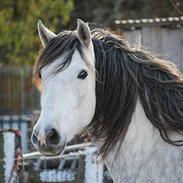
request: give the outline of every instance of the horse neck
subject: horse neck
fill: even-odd
[[[145,158],[149,156],[154,149],[154,146],[156,146],[158,141],[158,143],[163,141],[162,140],[157,129],[155,129],[147,118],[145,114],[142,106],[139,100],[138,99],[136,106],[131,122],[124,140],[121,145],[121,146],[118,152],[118,150],[119,144],[117,144],[113,151],[110,152],[106,159],[106,164],[114,180],[117,180],[114,182],[119,182],[118,179],[121,180],[120,177],[121,173],[119,172],[125,172],[128,170],[126,169],[131,169],[130,171],[136,170],[134,169],[138,170],[138,166],[140,166]],[[97,141],[99,142],[95,142],[97,147],[101,148],[102,142]],[[127,168],[128,164],[133,166],[133,168]],[[116,155],[117,150],[118,154]],[[130,173],[134,174],[133,172]]]

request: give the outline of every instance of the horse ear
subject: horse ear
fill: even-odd
[[[88,48],[89,47],[91,42],[91,38],[90,29],[88,25],[80,19],[77,19],[77,34],[78,38],[82,45],[83,45]]]
[[[46,47],[47,43],[52,39],[57,36],[55,35],[57,34],[55,34],[44,26],[42,22],[39,20],[38,21],[37,25],[38,31],[38,33],[43,46],[44,47]]]

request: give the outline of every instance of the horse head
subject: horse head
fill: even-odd
[[[40,116],[33,130],[32,137],[32,141],[35,147],[44,155],[56,155],[61,153],[66,143],[72,139],[76,134],[90,123],[94,115],[96,102],[95,91],[95,59],[92,41],[89,27],[86,23],[78,19],[77,22],[77,30],[73,31],[63,31],[57,35],[44,26],[41,21],[38,21],[38,33],[43,46],[43,51],[35,65],[35,70],[34,77],[38,80],[41,87],[41,111]]]

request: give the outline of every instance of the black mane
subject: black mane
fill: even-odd
[[[181,73],[177,70],[175,66],[167,61],[156,58],[153,54],[142,50],[137,50],[130,48],[126,42],[119,37],[115,36],[110,33],[103,30],[95,30],[91,31],[96,61],[95,66],[97,79],[96,80],[96,108],[94,117],[88,128],[95,139],[104,138],[104,143],[100,151],[102,158],[105,158],[109,151],[115,147],[117,142],[121,142],[122,143],[129,126],[134,111],[136,106],[137,99],[139,98],[147,117],[155,128],[156,127],[160,132],[162,138],[167,142],[173,145],[183,145],[183,140],[174,141],[169,138],[169,134],[173,131],[178,133],[183,131],[183,78]],[[41,69],[45,66],[53,62],[55,58],[67,51],[69,52],[68,56],[55,72],[58,72],[66,68],[70,63],[75,49],[78,49],[83,58],[83,55],[81,45],[74,32],[62,32],[59,36],[49,42],[47,47],[42,51],[35,65],[34,75],[34,79],[36,82],[40,80],[39,75]]]

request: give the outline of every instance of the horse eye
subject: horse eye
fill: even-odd
[[[88,74],[86,70],[83,70],[79,73],[78,78],[79,79],[85,79],[86,78]]]
[[[40,71],[38,75],[41,80],[42,78]]]

